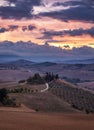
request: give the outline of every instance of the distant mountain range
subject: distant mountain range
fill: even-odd
[[[1,63],[0,64],[0,68],[9,68],[7,69],[11,68],[9,69],[13,68],[15,69],[22,68],[32,69],[30,68],[39,70],[44,69],[46,72],[46,68],[50,68],[51,70],[51,67],[53,71],[55,71],[57,67],[57,70],[61,68],[64,69],[69,69],[71,70],[77,68],[75,69],[80,69],[84,67],[85,68],[87,69],[87,67],[90,71],[90,69],[93,70],[94,70],[93,66],[94,68],[94,59],[92,59],[81,61],[82,60],[76,61],[71,61],[62,63],[48,62],[43,62],[39,63],[35,62],[22,59],[18,60],[9,62]],[[89,69],[89,65],[91,66]]]
[[[59,74],[60,78],[66,79],[68,81],[76,83],[77,82],[87,82],[94,81],[94,63],[92,64],[84,64],[80,63],[78,64],[79,63],[74,64],[64,63],[46,62],[41,62],[41,63],[29,61],[27,60],[22,59],[18,60],[10,62],[0,63],[1,76],[0,77],[1,80],[5,79],[7,81],[12,79],[15,80],[15,76],[17,80],[21,79],[25,79],[26,77],[28,78],[30,76],[35,73],[45,74],[47,72],[53,72],[55,74]]]
[[[28,66],[34,64],[35,62],[30,61],[22,59],[19,60],[10,62],[3,63],[6,64],[18,66]]]
[[[26,60],[22,59],[18,60],[9,62],[1,63],[0,62],[0,67],[9,68],[32,68],[45,67],[50,67],[58,64],[56,63],[50,62],[46,62],[38,63]]]
[[[0,63],[11,61],[12,61],[22,58],[20,56],[12,53],[8,54],[10,53],[1,53],[0,51]]]
[[[73,60],[63,61],[63,63],[70,64],[90,64],[94,63],[94,59],[88,59],[76,60],[77,59]]]
[[[0,63],[4,62],[15,61],[21,59],[23,59],[36,62],[48,62],[46,61],[50,62],[63,63],[94,63],[94,48],[89,47],[85,46],[84,46],[80,48],[73,48],[72,50],[68,50],[62,49],[59,47],[50,46],[49,44],[40,45],[33,43],[29,41],[30,42],[25,42],[21,41],[14,43],[9,41],[5,41],[1,43],[0,44]]]

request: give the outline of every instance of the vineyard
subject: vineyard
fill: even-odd
[[[80,88],[74,87],[68,84],[61,82],[58,80],[56,81],[50,82],[49,85],[49,91],[60,98],[64,100],[70,104],[71,104],[71,106],[79,110],[84,111],[88,114],[89,113],[94,113],[94,94],[93,94],[88,91],[86,91]]]

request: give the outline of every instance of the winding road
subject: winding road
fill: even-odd
[[[45,89],[41,90],[41,93],[46,92],[49,88],[49,87],[48,83],[45,83],[46,87]]]

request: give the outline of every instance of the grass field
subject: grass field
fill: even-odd
[[[36,93],[11,93],[8,95],[12,98],[16,98],[21,104],[21,106],[19,107],[14,108],[12,107],[0,107],[0,130],[94,130],[94,114],[87,114],[84,112],[78,111],[77,109],[71,108],[73,107],[62,99],[55,95],[49,91],[47,91],[43,93],[40,93],[39,91]],[[34,89],[38,89],[40,90],[45,88],[46,87],[45,85],[33,86],[29,86],[25,84],[20,86],[17,85],[17,82],[5,82],[7,83],[2,83],[0,84],[0,88],[4,87],[6,88],[25,87]],[[75,88],[75,86],[71,86],[73,84],[67,84],[68,85],[72,87]],[[63,84],[66,84],[66,83],[67,82],[63,82]]]
[[[47,113],[36,113],[14,112],[0,112],[0,130],[94,130],[94,115],[78,114],[61,114],[55,113],[51,114]]]

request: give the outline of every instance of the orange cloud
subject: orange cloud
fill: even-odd
[[[42,35],[40,29],[51,30],[57,31],[64,30],[77,29],[81,28],[86,29],[93,27],[94,27],[94,23],[87,23],[76,21],[70,21],[67,23],[68,22],[63,22],[58,20],[46,17],[47,18],[37,18],[30,20],[23,19],[19,21],[17,20],[4,20],[0,19],[0,26],[3,27],[7,27],[12,24],[14,25],[18,25],[19,27],[19,29],[17,30],[11,31],[13,32],[9,31],[11,32],[0,33],[0,41],[2,41],[7,40],[15,42],[18,41],[22,40],[24,41],[28,41],[30,40],[35,43],[42,44],[47,40],[43,39],[37,39],[37,38],[42,36],[43,34]],[[69,48],[75,47],[79,47],[85,45],[89,46],[89,43],[94,43],[94,38],[89,36],[90,35],[77,36],[75,37],[69,36],[68,35],[63,37],[57,36],[59,37],[55,36],[53,37],[53,41],[55,40],[60,41],[62,42],[53,42],[49,43],[50,45],[59,46],[69,45],[71,47]],[[23,32],[21,28],[23,27],[21,26],[24,26],[31,25],[29,24],[37,26],[35,27],[37,28],[31,31],[27,31]]]

